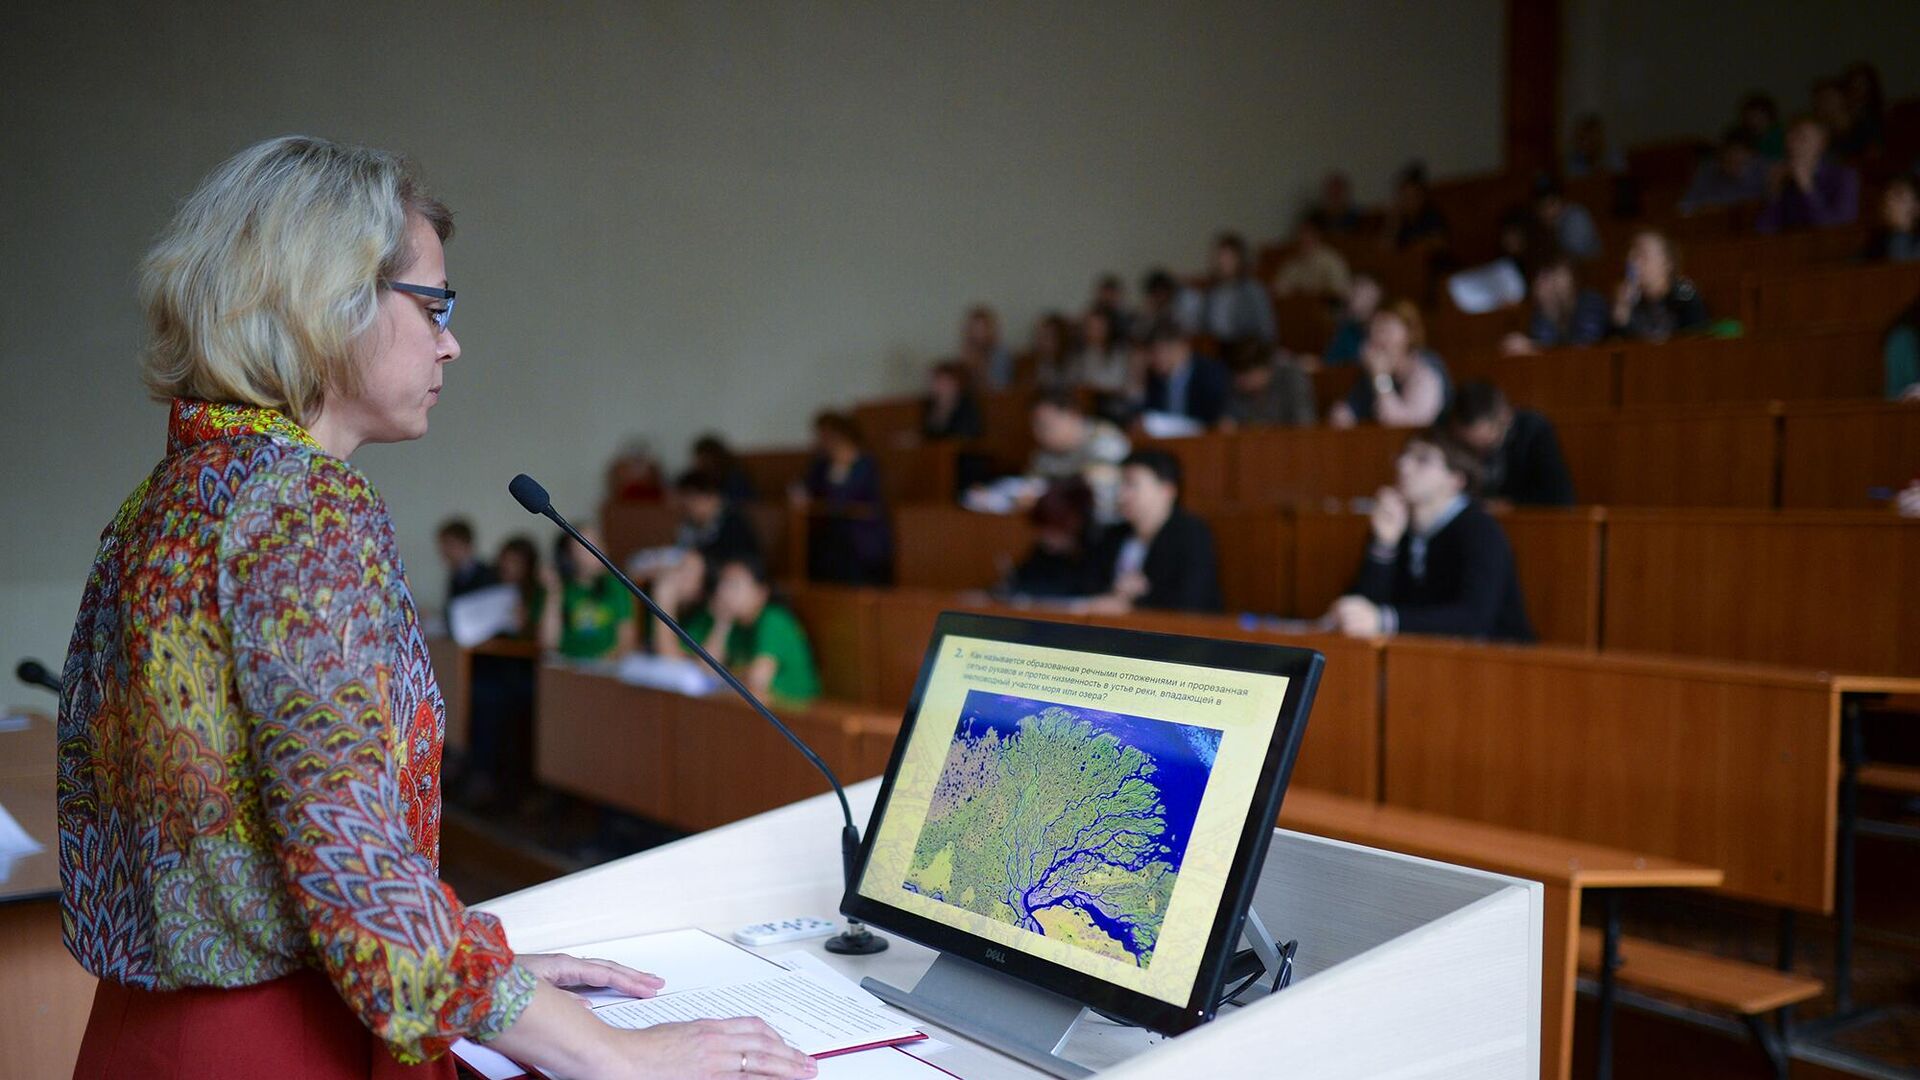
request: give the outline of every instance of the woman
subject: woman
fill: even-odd
[[[1438,357],[1425,348],[1424,323],[1416,306],[1402,299],[1375,313],[1371,320],[1361,359],[1363,374],[1345,400],[1335,404],[1329,413],[1329,421],[1335,428],[1350,428],[1361,422],[1375,422],[1388,427],[1424,427],[1434,422],[1446,406],[1450,390],[1447,374]]]
[[[891,541],[878,468],[851,416],[826,411],[815,418],[815,452],[802,486],[791,494],[796,506],[809,511],[808,574],[810,581],[848,584],[885,584],[891,581]]]
[[[1636,233],[1629,248],[1625,276],[1616,291],[1611,312],[1614,332],[1634,340],[1659,342],[1678,334],[1707,329],[1709,317],[1704,303],[1692,281],[1679,273],[1678,255],[1663,233],[1649,229]]]
[[[928,395],[922,405],[921,438],[927,442],[976,439],[983,434],[983,423],[978,404],[971,389],[970,369],[962,362],[950,360],[934,365],[929,374]]]
[[[1013,384],[1016,374],[1014,357],[1001,339],[999,318],[991,306],[977,305],[967,311],[963,321],[958,359],[970,369],[974,385],[997,391],[1007,389]]]
[[[1043,390],[1073,388],[1074,374],[1072,368],[1073,342],[1073,329],[1067,318],[1057,310],[1043,315],[1035,324],[1028,353],[1023,365],[1032,375],[1033,381]]]
[[[637,650],[641,636],[634,599],[590,552],[572,539],[564,536],[556,539],[554,568],[542,571],[544,603],[540,626],[540,644],[568,659],[588,661],[620,658]],[[606,546],[597,528],[588,524],[579,531],[597,546]]]
[[[449,1043],[475,1037],[526,1063],[578,1078],[746,1072],[797,1077],[812,1070],[763,1025],[751,1020],[626,1032],[598,1022],[557,986],[588,983],[648,995],[660,980],[605,962],[513,954],[495,918],[466,909],[437,878],[443,710],[384,503],[347,459],[361,445],[421,438],[459,345],[447,328],[452,308],[442,250],[452,219],[392,154],[293,136],[252,146],[218,168],[183,205],[143,266],[141,291],[150,333],[143,369],[150,390],[172,403],[167,454],[109,524],[86,589],[66,665],[60,724],[58,806],[67,944],[99,982],[76,1077],[452,1077]]]
[[[1079,346],[1070,365],[1074,385],[1094,391],[1097,395],[1116,397],[1126,394],[1131,373],[1132,355],[1121,335],[1116,332],[1116,314],[1113,308],[1094,305],[1082,316]]]
[[[749,557],[735,557],[721,562],[714,573],[710,598],[705,609],[693,613],[684,623],[686,630],[758,696],[770,697],[778,703],[802,707],[820,696],[820,683],[806,634],[792,610],[775,599],[764,563]]]

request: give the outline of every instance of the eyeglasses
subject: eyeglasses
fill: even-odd
[[[444,308],[429,308],[428,311],[436,327],[436,331],[443,334],[447,332],[453,310],[456,295],[454,290],[400,282],[390,282],[389,287],[395,291],[446,301]]]

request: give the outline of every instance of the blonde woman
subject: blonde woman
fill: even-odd
[[[379,151],[290,136],[250,147],[215,170],[183,205],[143,266],[147,387],[171,407],[166,454],[106,528],[67,655],[60,723],[58,806],[65,934],[71,952],[101,979],[76,1072],[77,1077],[212,1078],[452,1077],[447,1046],[464,1035],[563,1077],[812,1075],[812,1066],[755,1019],[622,1031],[603,1025],[558,986],[592,984],[645,996],[661,982],[618,965],[559,956],[515,956],[495,918],[464,908],[437,876],[443,710],[383,502],[348,458],[362,445],[421,438],[460,347],[448,326],[453,307],[442,246],[452,230],[447,208],[422,192],[403,160]]]

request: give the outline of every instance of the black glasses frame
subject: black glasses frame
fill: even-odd
[[[395,291],[446,301],[446,308],[436,311],[429,311],[438,332],[443,334],[447,332],[454,306],[456,292],[450,289],[400,282],[390,282],[388,287]]]

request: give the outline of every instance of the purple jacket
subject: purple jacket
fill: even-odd
[[[1762,210],[1756,222],[1756,230],[1762,233],[1773,233],[1788,229],[1845,224],[1855,221],[1858,214],[1860,180],[1857,171],[1852,167],[1825,160],[1815,170],[1811,192],[1804,191],[1789,179]]]

